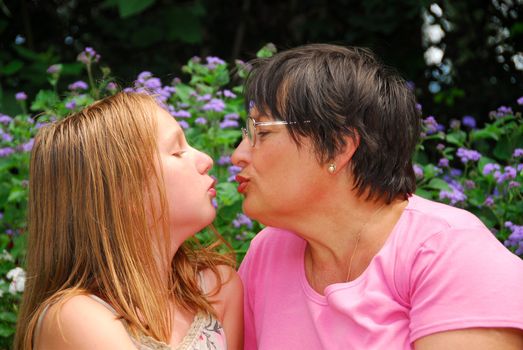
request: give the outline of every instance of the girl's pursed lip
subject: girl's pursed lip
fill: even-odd
[[[210,188],[209,188],[208,192],[213,198],[216,197],[217,193],[216,189],[212,187]]]

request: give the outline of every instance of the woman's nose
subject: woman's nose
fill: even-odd
[[[251,150],[252,148],[249,141],[247,137],[244,137],[240,144],[237,147],[233,153],[231,157],[231,160],[234,165],[239,166],[243,168],[244,167],[250,162]]]

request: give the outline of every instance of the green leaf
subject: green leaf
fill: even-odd
[[[499,139],[499,132],[496,127],[490,126],[489,127],[479,130],[475,130],[471,131],[470,136],[471,141],[473,142],[482,139],[492,139],[498,141]],[[493,130],[494,127],[497,130]]]
[[[55,92],[48,90],[40,90],[30,108],[33,111],[42,111],[54,108],[59,101],[58,97]]]
[[[434,189],[440,190],[444,190],[446,191],[450,190],[449,184],[445,181],[439,178],[433,178],[427,185],[427,187]]]
[[[273,43],[268,43],[257,52],[256,56],[259,58],[266,58],[271,57],[278,51]]]
[[[446,139],[447,142],[460,146],[462,146],[463,145],[465,141],[467,136],[465,132],[460,130],[459,130],[454,131],[454,132],[447,134]]]
[[[18,60],[14,60],[3,66],[0,67],[0,74],[7,75],[11,75],[16,73],[22,69],[24,65],[22,61]]]
[[[147,8],[153,5],[156,0],[118,0],[118,7],[121,18],[129,17],[142,12]]]
[[[21,188],[13,188],[10,193],[8,197],[7,202],[19,202],[22,200],[24,200],[27,194],[25,190]]]
[[[233,204],[236,202],[241,200],[241,195],[237,192],[237,188],[235,184],[228,182],[221,182],[216,185],[218,196],[218,201],[223,205],[228,206]]]
[[[13,312],[9,312],[3,311],[4,312],[0,312],[0,321],[5,321],[9,322],[16,323],[16,316]]]

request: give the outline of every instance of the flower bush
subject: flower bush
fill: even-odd
[[[479,216],[501,242],[518,255],[523,256],[523,207],[521,183],[523,179],[523,126],[521,113],[502,106],[491,113],[491,122],[479,129],[473,116],[465,116],[459,120],[453,120],[449,126],[440,125],[433,116],[426,117],[421,141],[416,151],[414,170],[418,179],[418,195],[467,209]],[[16,320],[17,310],[25,280],[23,265],[25,238],[29,155],[34,135],[43,124],[61,118],[88,105],[99,98],[116,93],[119,89],[108,67],[104,67],[100,56],[93,48],[87,48],[78,55],[78,61],[85,67],[83,76],[71,81],[63,81],[62,72],[64,65],[58,63],[49,67],[47,71],[50,88],[41,90],[31,99],[22,90],[15,95],[21,110],[16,116],[0,115],[0,350],[10,348]],[[237,192],[234,177],[240,169],[231,163],[231,154],[241,138],[240,126],[244,123],[246,115],[242,98],[242,81],[249,69],[249,65],[237,60],[233,67],[216,57],[192,57],[182,69],[187,79],[174,78],[166,82],[147,71],[141,72],[132,86],[123,90],[152,92],[184,129],[189,142],[195,147],[204,150],[215,160],[213,175],[218,179],[216,205],[218,213],[215,223],[216,228],[234,248],[240,262],[248,247],[250,241],[261,228],[260,224],[251,220],[241,212],[241,197]],[[267,57],[275,52],[274,46],[268,45],[258,52],[258,56]],[[211,239],[212,232],[204,231],[197,235],[204,241]],[[515,103],[519,108],[523,103],[522,98]]]

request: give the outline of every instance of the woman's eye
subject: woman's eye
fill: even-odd
[[[271,133],[268,131],[261,131],[256,134],[260,137],[263,137]]]
[[[178,151],[173,153],[172,155],[176,157],[181,157],[185,151],[181,150],[183,151]]]

